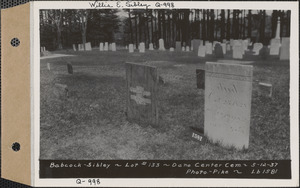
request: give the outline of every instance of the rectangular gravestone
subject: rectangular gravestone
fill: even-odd
[[[89,43],[88,41],[85,45],[85,50],[87,51],[91,51],[92,50],[91,45],[90,41]]]
[[[145,65],[133,63],[125,63],[126,72],[127,94],[127,112],[128,120],[137,121],[137,122],[154,124],[155,126],[158,122],[158,115],[157,100],[158,78],[157,68],[152,66]]]
[[[280,50],[280,60],[289,60],[290,52],[290,38],[284,37],[282,38],[282,42]]]
[[[196,69],[197,86],[198,89],[205,89],[205,70],[200,69]]]
[[[242,45],[236,44],[233,46],[233,59],[243,59],[243,51],[244,51],[242,47]]]
[[[83,44],[78,44],[78,51],[84,51],[84,47]]]
[[[205,42],[206,50],[206,54],[212,54],[213,49],[212,48],[212,43],[208,43],[210,42],[206,43]]]
[[[73,51],[76,51],[76,46],[77,45],[73,44]]]
[[[73,69],[72,64],[68,62],[67,65],[67,69],[69,74],[73,74]]]
[[[194,39],[192,44],[193,46],[193,51],[197,53],[198,51],[198,49],[201,43],[201,40],[199,39]]]
[[[201,46],[201,44],[198,49],[198,57],[205,57],[206,51],[206,47],[205,46]]]
[[[270,55],[279,55],[280,48],[281,44],[280,39],[273,39],[271,40],[270,51]]]
[[[247,149],[249,145],[250,123],[251,103],[253,67],[249,65],[241,65],[218,63],[206,62],[205,83],[205,107],[204,130],[205,136],[214,143],[219,143],[225,147],[234,147],[238,149]]]

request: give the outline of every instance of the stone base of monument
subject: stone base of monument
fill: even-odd
[[[258,92],[260,96],[272,97],[272,93],[273,87],[272,89],[272,84],[260,82],[258,84],[259,91]]]
[[[54,86],[53,92],[56,97],[61,98],[65,98],[66,96],[66,99],[69,95],[69,93],[67,85],[63,84],[56,83]]]

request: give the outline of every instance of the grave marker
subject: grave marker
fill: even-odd
[[[174,52],[174,48],[172,46],[170,49],[170,52]]]
[[[183,45],[182,47],[182,51],[185,51],[185,47]]]
[[[253,67],[249,65],[243,65],[229,64],[206,62],[205,83],[205,107],[204,130],[205,136],[213,142],[219,142],[222,146],[229,147],[233,146],[238,149],[248,148],[249,144],[250,124],[251,103]]]
[[[104,51],[104,47],[102,41],[99,45],[99,51]]]
[[[198,48],[201,44],[201,40],[197,39],[194,39],[193,42],[193,50],[194,52],[198,52]]]
[[[87,51],[91,51],[92,50],[91,45],[91,43],[89,42],[85,44],[85,50]]]
[[[50,72],[51,69],[51,67],[50,63],[47,63],[47,68]]]
[[[188,46],[186,46],[186,52],[189,52],[190,51],[190,47]]]
[[[284,37],[282,39],[282,44],[280,50],[280,60],[289,60],[290,52],[290,38]]]
[[[84,51],[84,49],[83,44],[78,44],[78,51]]]
[[[212,54],[212,43],[209,43],[209,42],[205,44],[206,48],[206,54]]]
[[[153,43],[150,43],[149,46],[149,50],[154,50]]]
[[[165,51],[164,42],[164,40],[163,39],[159,39],[159,50],[164,51]]]
[[[116,43],[114,41],[111,45],[111,47],[112,51],[116,51]]]
[[[233,59],[243,59],[243,51],[244,51],[242,47],[242,45],[235,44],[233,47]]]
[[[214,49],[216,58],[224,58],[223,50],[221,45],[219,44],[221,43],[217,43],[216,42],[215,47]]]
[[[206,47],[204,46],[199,46],[198,51],[198,56],[201,57],[205,57],[206,51]]]
[[[73,74],[73,68],[71,63],[69,61],[67,64],[67,69],[69,74]]]
[[[141,42],[139,46],[139,52],[141,53],[145,53],[145,43],[143,42]]]
[[[129,44],[129,53],[133,53],[134,52],[133,45],[134,44]]]
[[[251,51],[256,52],[252,55],[259,55],[259,51],[263,48],[263,44],[261,43],[254,43],[253,48],[253,50]]]
[[[73,45],[73,51],[78,51],[76,49],[76,45],[74,43]]]
[[[127,113],[128,119],[134,121],[155,124],[159,123],[158,122],[157,94],[158,76],[156,67],[146,65],[131,63],[125,63],[126,72],[127,94]]]
[[[259,85],[259,95],[263,96],[272,97],[272,84],[259,82],[258,87]]]
[[[279,55],[280,45],[281,47],[280,39],[274,39],[271,45],[270,46],[270,55]]]
[[[176,51],[181,51],[181,41],[176,41]]]
[[[200,69],[196,69],[196,74],[197,84],[197,88],[200,89],[205,89],[205,70]]]
[[[108,51],[108,42],[105,42],[104,47],[104,51]]]
[[[221,43],[222,50],[224,55],[226,54],[226,43]]]

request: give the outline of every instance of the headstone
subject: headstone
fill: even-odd
[[[268,57],[268,48],[265,46],[264,46],[260,49],[259,54],[261,58],[261,59],[266,60]]]
[[[230,39],[230,46],[232,47],[234,44],[234,39]]]
[[[280,39],[280,17],[278,17],[277,22],[276,34],[275,39]]]
[[[198,51],[198,56],[201,57],[205,57],[206,51],[206,47],[204,46],[199,46]]]
[[[47,68],[50,72],[51,69],[51,67],[50,63],[47,63]]]
[[[191,43],[190,50],[193,51],[193,40],[191,40]]]
[[[111,45],[112,51],[116,51],[116,43],[114,41]]]
[[[176,51],[181,51],[181,41],[176,41]]]
[[[73,45],[73,51],[78,51],[76,49],[76,45],[74,43]]]
[[[170,52],[174,52],[174,48],[172,46],[170,49]]]
[[[243,49],[244,51],[248,51],[248,40],[243,40],[242,43]]]
[[[164,40],[163,39],[159,39],[159,50],[164,51],[165,49],[164,44]]]
[[[197,88],[200,89],[205,89],[205,70],[200,69],[196,69],[196,74],[197,84]]]
[[[83,44],[78,44],[78,51],[84,51],[84,49]]]
[[[183,45],[182,47],[182,51],[185,51],[185,47]]]
[[[216,44],[220,42],[216,41],[213,41],[212,46],[213,44],[213,49],[214,49]]]
[[[280,45],[281,47],[280,39],[276,39],[274,40],[273,40],[272,44],[270,46],[270,55],[279,55]]]
[[[186,46],[186,52],[189,52],[190,51],[190,47],[188,46]]]
[[[282,38],[282,42],[280,50],[280,60],[289,60],[290,54],[290,38],[284,37]]]
[[[104,51],[108,51],[108,42],[105,42],[104,49]]]
[[[141,42],[139,46],[139,52],[141,53],[145,53],[145,43],[143,42]]]
[[[90,41],[89,43],[88,41],[85,45],[85,50],[87,51],[91,51],[92,50],[91,45]]]
[[[134,121],[154,124],[158,124],[158,114],[157,101],[158,79],[157,69],[156,67],[139,64],[131,63],[125,63],[126,72],[127,102],[127,115],[129,120]]]
[[[110,42],[108,46],[108,51],[112,51],[112,44]]]
[[[129,53],[133,53],[134,52],[133,45],[134,44],[129,44]]]
[[[272,97],[272,84],[259,82],[258,87],[259,85],[259,95],[262,96]]]
[[[250,123],[251,102],[252,88],[252,83],[253,67],[249,65],[244,65],[228,64],[207,62],[205,70],[205,103],[204,132],[208,139],[215,143],[219,142],[222,146],[229,147],[233,146],[238,149],[247,149],[249,145]]]
[[[205,44],[206,48],[206,54],[212,54],[212,43],[209,43],[209,42]]]
[[[227,43],[227,41],[228,40],[224,39],[223,38],[222,43]]]
[[[251,38],[247,38],[246,40],[248,41],[248,46],[252,45],[251,44]]]
[[[201,40],[197,39],[194,39],[193,42],[193,50],[194,52],[198,52],[198,48],[201,44]]]
[[[214,50],[216,58],[224,58],[223,50],[221,45],[219,44],[221,43],[216,43],[215,46]]]
[[[149,46],[149,50],[154,50],[153,43],[150,43]]]
[[[230,44],[227,44],[226,46],[226,50],[229,51],[231,50],[231,48]]]
[[[41,47],[41,51],[42,53],[44,49],[42,48],[44,47]]]
[[[126,44],[125,49],[128,49],[128,46]]]
[[[259,55],[259,51],[263,48],[263,44],[261,43],[254,43],[252,51],[255,53],[252,55]]]
[[[237,45],[239,44],[233,46],[233,59],[243,59],[243,52],[242,45]]]
[[[222,50],[224,55],[226,54],[226,43],[221,43]]]
[[[102,41],[99,45],[99,51],[104,51],[104,47]]]
[[[73,74],[73,69],[72,64],[68,62],[67,65],[67,69],[69,74]]]

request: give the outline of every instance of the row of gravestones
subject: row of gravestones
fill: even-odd
[[[73,44],[73,50],[76,51],[91,51],[92,49],[91,44],[92,43],[88,42],[86,43],[84,44],[86,45],[80,44],[78,44],[78,48],[77,49],[76,44]]]
[[[116,51],[116,43],[112,42],[114,43],[107,43],[109,42],[102,43],[102,41],[99,45],[99,51]]]
[[[204,134],[212,143],[219,143],[225,147],[234,147],[238,149],[247,149],[249,145],[250,123],[251,102],[252,94],[252,85],[253,67],[250,65],[244,65],[208,62],[205,64],[205,81],[199,83],[199,87],[205,87],[204,133]],[[158,124],[158,109],[157,105],[158,89],[158,83],[159,77],[156,67],[132,63],[126,63],[127,107],[127,114],[128,120],[143,123]],[[201,70],[196,73],[200,74]]]

